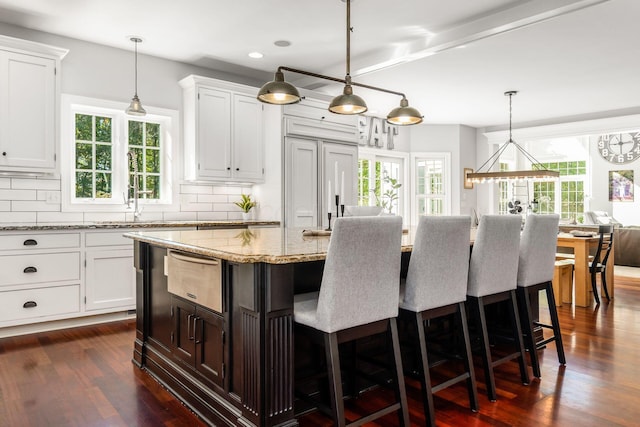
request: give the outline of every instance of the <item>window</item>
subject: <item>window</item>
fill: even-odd
[[[508,204],[511,198],[509,190],[509,183],[504,181],[498,182],[499,192],[499,211],[498,209],[499,214],[508,214]],[[510,170],[509,163],[505,163],[501,162],[499,166],[501,172],[505,172]]]
[[[559,192],[557,190],[558,183],[554,182],[541,182],[533,184],[533,193],[534,197],[538,202],[538,207],[537,211],[541,213],[559,213],[562,219],[574,219],[579,223],[583,222],[584,208],[584,198],[586,175],[586,161],[572,161],[543,163],[542,166],[551,170],[555,170],[560,173]]]
[[[133,197],[134,179],[135,174],[138,178],[140,197],[148,199],[160,199],[161,189],[161,163],[160,124],[148,122],[129,120],[128,125],[128,153],[133,153],[129,162],[129,181],[130,197]]]
[[[376,151],[372,150],[360,149],[359,154],[358,183],[358,205],[363,206],[382,206],[385,212],[400,215],[404,214],[404,178],[404,156],[398,156],[388,155],[382,156],[376,155]]]
[[[177,112],[168,110],[148,109],[150,113],[143,117],[130,117],[123,112],[127,105],[112,102],[65,95],[63,99],[63,117],[62,168],[73,173],[62,173],[63,187],[63,210],[125,211],[128,207],[125,201],[132,198],[134,181],[138,183],[140,203],[150,206],[175,206],[172,199],[175,182],[175,168],[171,160],[176,157],[173,151],[174,128],[173,123],[177,121]]]
[[[112,182],[113,136],[112,117],[108,117],[84,114],[75,114],[75,198],[102,198],[112,198]]]
[[[427,154],[418,154],[412,155],[413,159],[412,163],[414,168],[413,174],[415,183],[413,187],[415,196],[416,205],[413,214],[413,223],[417,224],[418,216],[425,215],[449,215],[450,206],[450,153],[429,153]]]

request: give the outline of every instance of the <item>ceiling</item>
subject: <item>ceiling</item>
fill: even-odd
[[[460,123],[475,127],[504,127],[508,120],[508,99],[502,95],[506,90],[519,90],[513,101],[513,126],[619,115],[640,112],[640,38],[637,33],[640,16],[640,0],[395,0],[353,0],[351,7],[351,68],[354,81],[405,93],[411,104],[424,114],[426,123],[449,124]],[[144,42],[138,47],[141,53],[218,69],[229,69],[260,80],[271,80],[278,64],[341,78],[345,75],[346,16],[344,0],[182,0],[0,0],[0,21],[29,28],[129,50],[133,49],[129,36],[140,36]],[[400,101],[396,96],[355,87],[374,113],[384,115]],[[286,79],[297,85],[337,94],[342,88],[320,80],[285,72]],[[263,52],[263,59],[248,58],[248,52]],[[276,40],[289,40],[290,47],[274,46]]]

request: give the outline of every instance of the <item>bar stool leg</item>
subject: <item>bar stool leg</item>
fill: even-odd
[[[480,335],[480,339],[482,347],[482,358],[488,397],[490,401],[495,402],[497,398],[495,379],[492,366],[492,358],[488,336],[486,316],[484,309],[483,297],[470,297],[471,304],[478,327],[478,331]]]
[[[555,304],[552,286],[551,283],[547,283],[546,290],[549,307],[552,326],[555,339],[559,363],[566,366],[566,360],[563,345],[562,337],[560,329],[558,313]]]
[[[421,313],[415,313],[415,325],[417,330],[421,361],[421,366],[422,374],[420,378],[421,384],[423,403],[427,425],[432,426],[436,426],[435,417],[435,413],[432,393],[426,342],[426,336],[424,328],[424,323]]]
[[[458,305],[458,311],[462,327],[465,352],[465,359],[464,357],[465,368],[469,375],[466,381],[467,383],[468,392],[471,410],[477,412],[479,408],[475,375],[473,364],[473,360],[470,342],[465,303],[461,301]]]
[[[525,287],[518,287],[517,294],[522,310],[521,316],[523,319],[523,323],[522,327],[524,331],[526,346],[529,350],[530,359],[534,376],[537,378],[541,378],[541,372],[537,350],[537,345],[535,339],[533,328],[533,324],[530,294],[530,289]]]
[[[343,427],[347,424],[344,415],[344,407],[339,353],[337,337],[336,333],[324,334],[325,346],[325,350],[327,361],[327,368],[331,405],[332,415],[336,426]]]
[[[396,398],[400,405],[399,413],[398,414],[403,426],[409,427],[410,423],[408,405],[405,386],[400,347],[399,337],[397,327],[397,322],[396,318],[391,318],[389,321],[389,326],[393,348],[395,372],[396,376]]]
[[[530,382],[529,376],[527,368],[525,361],[525,352],[522,335],[522,331],[521,327],[520,320],[518,313],[518,309],[515,289],[510,292],[511,306],[511,310],[510,311],[515,328],[515,333],[514,338],[519,348],[520,355],[518,358],[520,369],[522,383],[526,385]]]

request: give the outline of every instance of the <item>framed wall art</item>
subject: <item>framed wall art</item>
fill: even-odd
[[[616,202],[634,202],[634,170],[622,170],[620,171],[609,171],[609,201]]]

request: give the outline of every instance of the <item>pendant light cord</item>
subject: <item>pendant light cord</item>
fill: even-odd
[[[350,10],[350,6],[351,0],[346,0],[347,15],[346,36],[346,75],[350,77],[350,41],[351,25]]]
[[[137,95],[137,77],[138,65],[137,60],[138,62],[137,46],[139,42],[137,38],[135,40],[134,38],[134,42],[135,62],[134,60],[135,66],[134,74],[135,78],[134,85],[134,91],[136,97]]]
[[[513,142],[512,133],[512,99],[513,93],[509,93],[509,142]]]

